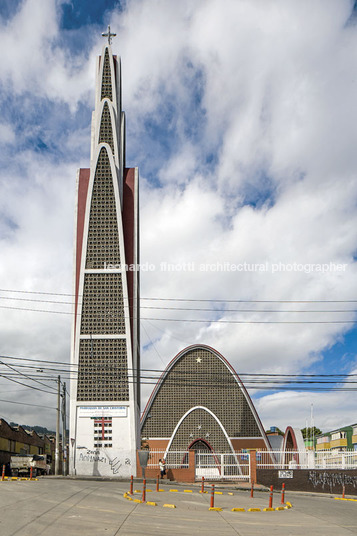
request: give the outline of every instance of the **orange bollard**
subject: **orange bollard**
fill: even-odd
[[[156,486],[156,491],[159,492],[159,483],[160,475],[157,475]]]
[[[251,487],[251,492],[250,497],[253,498],[254,494],[254,480],[252,480]]]
[[[215,487],[213,483],[212,485],[211,492],[210,507],[213,508],[214,506],[214,489]]]
[[[4,481],[5,473],[5,465],[3,465],[2,470],[2,476],[1,480]]]
[[[30,480],[32,480],[33,472],[33,467],[30,467]]]
[[[204,480],[205,480],[203,475],[202,477],[201,492],[202,493],[204,493]]]
[[[142,502],[146,502],[146,479],[144,479],[143,482],[143,489],[142,498]]]
[[[342,492],[342,498],[345,498],[345,485],[343,485]]]
[[[133,494],[133,475],[131,475],[130,488],[129,494],[130,493],[132,496]]]
[[[281,504],[284,504],[285,502],[285,483],[282,483],[281,499]]]
[[[273,486],[270,486],[270,490],[269,503],[269,508],[272,508],[273,502]]]

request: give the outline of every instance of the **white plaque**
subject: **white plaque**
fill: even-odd
[[[293,471],[291,470],[279,470],[278,473],[278,478],[288,479],[289,478],[293,478]]]
[[[78,417],[127,417],[127,406],[81,406],[77,408],[78,410]]]

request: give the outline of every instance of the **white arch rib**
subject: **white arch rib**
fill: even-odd
[[[234,449],[230,439],[223,425],[216,415],[212,411],[207,408],[203,406],[195,406],[186,412],[181,418],[176,426],[167,446],[164,457],[166,458],[168,452],[179,428],[182,423],[189,414],[198,409],[204,410],[210,414],[216,421],[220,427],[231,449],[233,455],[235,455]]]
[[[103,98],[101,102],[99,103],[98,108],[95,112],[96,116],[95,131],[95,146],[100,145],[99,138],[102,117],[105,104],[109,105],[108,106],[111,120],[112,133],[113,137],[113,146],[118,150],[114,150],[114,159],[117,167],[119,167],[119,161],[120,155],[117,153],[120,152],[120,146],[118,141],[117,130],[117,121],[118,121],[113,103],[107,98]],[[105,143],[104,141],[100,143]]]
[[[155,401],[156,397],[162,386],[166,378],[170,373],[176,363],[186,355],[190,351],[197,349],[203,349],[207,350],[217,357],[226,367],[232,374],[251,411],[260,432],[261,436],[264,441],[268,451],[272,450],[257,412],[245,388],[243,383],[236,372],[227,360],[213,348],[206,345],[194,344],[184,349],[177,354],[169,364],[162,374],[155,387],[144,411],[142,419],[142,426],[146,421],[147,417]]]

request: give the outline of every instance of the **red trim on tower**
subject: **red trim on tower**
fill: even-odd
[[[134,264],[135,260],[134,242],[135,222],[135,168],[124,168],[123,187],[123,226],[125,255],[125,261],[128,267]],[[136,272],[128,269],[126,273],[127,275],[128,294],[130,319],[131,335],[133,335],[133,320],[134,292],[134,277],[136,277]],[[133,355],[136,350],[132,347]]]
[[[85,215],[87,197],[90,175],[90,169],[87,168],[79,170],[78,189],[77,221],[76,236],[76,244],[75,267],[75,313],[74,334],[76,331],[77,310],[78,304],[78,298],[79,284],[83,239]]]

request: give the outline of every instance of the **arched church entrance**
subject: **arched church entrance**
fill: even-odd
[[[195,453],[195,458],[196,478],[198,479],[204,477],[207,479],[218,478],[221,476],[221,465],[219,457],[214,452],[211,446],[208,442],[203,439],[198,439],[193,441],[189,447],[189,450],[193,450]]]
[[[212,449],[210,445],[205,441],[201,439],[197,439],[199,440],[195,440],[189,447],[189,450],[194,450],[196,454],[198,452],[207,453],[211,453],[212,451]]]

